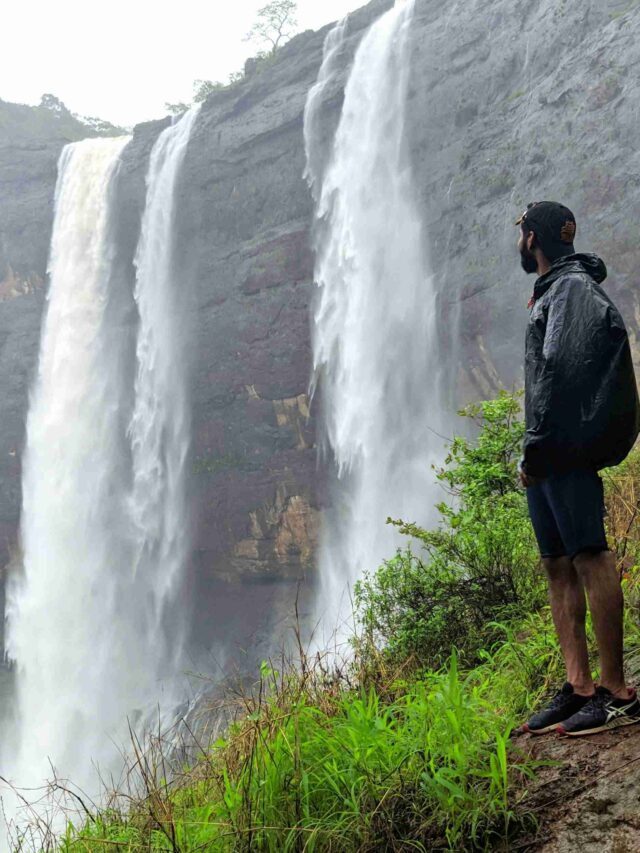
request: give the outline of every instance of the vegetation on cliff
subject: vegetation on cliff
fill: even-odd
[[[88,137],[103,136],[115,136],[125,134],[125,130],[98,118],[81,116],[71,113],[65,105],[54,95],[44,94],[38,107],[9,103],[0,99],[0,144],[41,141],[47,143],[54,139],[59,139],[65,142],[77,141]]]
[[[136,747],[127,791],[113,796],[107,808],[88,811],[78,825],[70,823],[59,845],[63,851],[94,851],[106,849],[192,851],[201,850],[310,851],[383,850],[492,850],[517,833],[534,831],[540,806],[527,789],[540,766],[518,739],[509,738],[514,727],[561,677],[561,659],[545,600],[545,589],[515,467],[522,434],[518,399],[505,394],[467,409],[462,413],[480,425],[475,439],[456,437],[438,477],[449,497],[439,505],[440,524],[429,532],[407,522],[395,522],[412,543],[359,583],[355,597],[358,626],[350,659],[342,664],[306,655],[301,643],[296,663],[264,664],[253,694],[236,701],[236,716],[224,736],[199,745],[199,758],[188,766],[167,754],[159,739]],[[639,521],[640,453],[635,452],[618,470],[605,472],[609,534],[618,551],[628,603],[627,648],[629,660],[637,660],[640,647]]]
[[[243,71],[231,72],[226,83],[204,79],[193,80],[193,104],[204,102],[213,93],[238,84],[247,77],[263,69],[270,64],[279,49],[295,35],[297,27],[297,0],[272,0],[257,11],[255,21],[243,40],[255,43],[260,49],[256,55],[247,60]],[[188,110],[192,104],[178,102],[176,103],[166,103],[165,107],[170,114],[178,115]]]

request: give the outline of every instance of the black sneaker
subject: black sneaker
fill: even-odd
[[[543,734],[555,730],[558,725],[574,715],[593,699],[593,696],[583,696],[575,693],[572,685],[566,682],[558,693],[552,699],[548,706],[536,714],[522,727],[522,731],[536,735]]]
[[[572,736],[578,736],[587,735],[623,726],[640,723],[640,703],[635,690],[631,690],[631,696],[627,699],[618,699],[608,690],[601,686],[596,689],[595,696],[581,709],[557,726],[557,731],[561,734]]]

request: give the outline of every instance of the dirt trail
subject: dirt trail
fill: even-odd
[[[560,762],[558,766],[542,768],[531,783],[529,805],[533,805],[540,823],[536,838],[516,845],[510,849],[544,853],[640,853],[640,724],[612,732],[581,738],[562,738],[555,735],[518,738],[518,744],[538,760]]]

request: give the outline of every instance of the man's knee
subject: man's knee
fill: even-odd
[[[571,579],[575,573],[574,567],[570,559],[565,556],[560,557],[546,557],[542,558],[542,564],[548,578],[551,582],[567,580]]]
[[[599,574],[616,571],[614,554],[609,550],[600,549],[596,550],[587,550],[577,553],[573,558],[573,564],[579,576],[584,580],[595,572]]]
[[[615,559],[612,552],[601,548],[585,548],[585,550],[580,552],[573,557],[573,564],[580,573],[609,564],[615,564]]]

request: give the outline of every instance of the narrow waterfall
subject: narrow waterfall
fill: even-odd
[[[136,355],[135,405],[129,432],[132,446],[133,484],[129,507],[134,529],[135,550],[132,565],[133,575],[146,593],[147,600],[138,602],[142,609],[137,618],[147,620],[142,645],[145,651],[157,643],[166,602],[173,594],[185,564],[189,535],[185,488],[185,467],[190,439],[190,420],[186,389],[186,368],[183,341],[185,333],[185,298],[180,289],[173,263],[174,205],[176,182],[193,126],[199,112],[197,105],[161,134],[152,149],[147,177],[147,197],[135,262],[137,273],[134,294],[140,317]],[[174,622],[166,653],[179,660],[184,626]],[[166,665],[166,654],[159,658]]]
[[[435,489],[432,465],[439,458],[443,442],[436,434],[441,420],[435,287],[425,255],[422,224],[415,197],[405,129],[409,76],[409,35],[414,3],[409,0],[397,4],[370,27],[359,45],[347,83],[341,116],[324,170],[315,112],[332,75],[337,43],[344,35],[343,23],[327,38],[318,85],[310,92],[305,125],[307,173],[316,201],[315,278],[318,290],[313,320],[313,387],[317,386],[321,398],[323,443],[335,465],[336,483],[333,506],[325,525],[320,557],[321,589],[318,618],[326,634],[346,635],[351,621],[350,590],[357,579],[393,555],[399,542],[393,528],[385,524],[387,516],[427,524],[433,512]]]
[[[323,120],[322,109],[324,101],[339,77],[340,65],[340,53],[344,43],[348,26],[349,16],[347,15],[326,35],[323,51],[323,59],[315,85],[309,90],[304,111],[304,135],[306,166],[304,175],[310,187],[315,202],[317,203],[324,173],[331,154],[331,148],[323,144]]]
[[[111,197],[119,156],[128,139],[83,141],[66,147],[60,161],[51,252],[49,304],[43,328],[37,379],[31,398],[24,460],[22,533],[24,574],[11,580],[8,598],[8,653],[16,668],[17,702],[14,737],[3,737],[3,773],[18,785],[39,785],[55,771],[91,791],[97,789],[95,763],[107,774],[120,764],[119,747],[126,742],[127,722],[140,723],[160,707],[168,712],[179,697],[174,690],[184,617],[177,606],[169,621],[168,605],[174,602],[185,562],[188,538],[185,503],[185,467],[189,438],[185,361],[181,342],[180,309],[172,259],[172,233],[175,185],[197,110],[161,133],[153,148],[147,178],[147,196],[137,254],[135,294],[122,294],[114,281],[114,248],[110,240]]]

